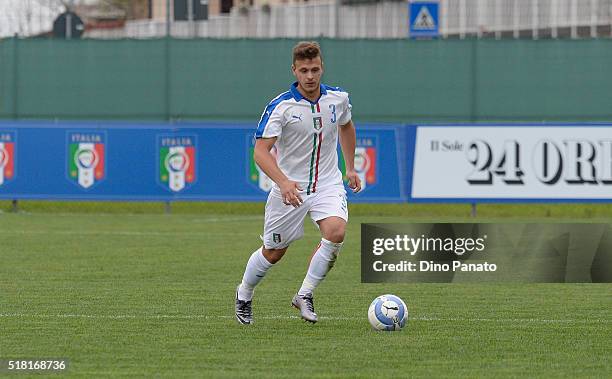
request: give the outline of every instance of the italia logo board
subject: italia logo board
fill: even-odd
[[[254,159],[254,147],[255,141],[252,136],[252,134],[249,134],[247,140],[248,138],[248,163],[249,161],[248,170],[248,179],[251,184],[257,187],[263,191],[268,192],[274,187],[274,183],[259,167],[256,163]],[[276,158],[276,147],[274,146],[271,151],[272,155]]]
[[[162,135],[158,136],[158,179],[160,184],[167,189],[173,192],[179,192],[183,190],[196,182],[197,164],[196,154],[197,144],[197,140],[195,135],[189,135],[174,134],[170,135]]]
[[[67,167],[69,180],[83,189],[88,189],[106,178],[106,134],[103,132],[84,132],[68,132],[67,155]]]
[[[15,155],[16,133],[14,132],[0,130],[0,187],[8,182],[13,180],[15,176]]]
[[[356,143],[354,165],[357,173],[361,180],[362,191],[363,190],[376,184],[377,182],[377,157],[378,145],[376,137],[357,137]],[[346,174],[346,168],[343,155],[340,150],[340,159],[339,161],[340,169],[343,175],[343,180],[347,181]]]

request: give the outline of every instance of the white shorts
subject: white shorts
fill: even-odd
[[[263,240],[264,247],[267,249],[279,249],[287,247],[292,242],[301,238],[304,233],[304,219],[308,213],[313,221],[318,228],[317,221],[333,216],[336,216],[348,221],[348,210],[346,196],[346,192],[343,186],[331,186],[319,190],[313,194],[307,196],[305,192],[300,194],[304,202],[299,207],[295,208],[291,205],[285,205],[279,193],[273,189],[269,194],[265,209],[265,216]]]

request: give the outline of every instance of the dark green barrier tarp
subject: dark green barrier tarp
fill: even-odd
[[[0,41],[0,118],[89,119],[146,119],[257,120],[269,100],[286,89],[293,79],[290,71],[292,40],[99,40],[66,41],[37,39],[26,40],[7,39]],[[612,63],[612,40],[447,40],[425,41],[395,40],[337,40],[323,39],[322,43],[326,73],[324,82],[341,86],[350,92],[356,119],[365,121],[426,122],[514,120],[538,122],[546,120],[579,121],[612,120]]]

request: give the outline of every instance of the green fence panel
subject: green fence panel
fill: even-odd
[[[337,84],[349,91],[356,118],[371,121],[395,121],[406,122],[412,120],[451,120],[468,118],[471,108],[470,94],[472,79],[471,63],[472,55],[470,42],[448,43],[444,41],[415,41],[393,40],[382,41],[360,40],[350,41],[326,40],[323,44],[327,72],[326,77],[330,83]]]
[[[160,41],[139,41],[127,40],[118,42],[95,40],[71,41],[41,40],[18,41],[18,89],[16,98],[19,118],[59,118],[64,119],[101,118],[132,118],[159,119],[164,118],[166,113],[165,104],[166,91],[165,82],[165,57],[164,43]]]
[[[171,46],[172,68],[170,82],[171,115],[173,118],[202,119],[252,120],[256,122],[268,102],[278,94],[287,90],[292,81],[291,67],[292,47],[296,41],[289,40],[211,40],[173,40]]]
[[[612,40],[560,40],[530,41],[513,40],[509,41],[479,41],[477,51],[478,76],[475,95],[479,120],[495,119],[526,120],[536,121],[545,120],[612,120],[612,98],[609,94],[612,87]]]
[[[18,88],[17,87],[16,62],[18,58],[18,53],[17,49],[18,45],[14,39],[9,39],[5,40],[0,40],[0,118],[16,118],[18,110],[16,106],[15,97]]]
[[[290,39],[262,40],[239,39],[223,40],[219,39],[97,40],[4,39],[0,43],[0,118],[80,119],[209,120],[257,120],[267,103],[277,94],[286,90],[293,79],[290,69],[292,46],[298,41]],[[608,94],[612,84],[612,40],[444,40],[422,41],[400,40],[344,40],[322,39],[326,83],[343,87],[350,92],[356,120],[403,122],[501,121],[506,120],[539,122],[548,120],[575,121],[612,120],[612,100]]]

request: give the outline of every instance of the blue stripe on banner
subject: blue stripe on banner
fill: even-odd
[[[262,114],[255,134],[255,138],[262,138],[265,128],[270,117],[276,106],[285,100],[291,99],[293,97],[290,91],[286,91],[278,96],[270,102]]]

